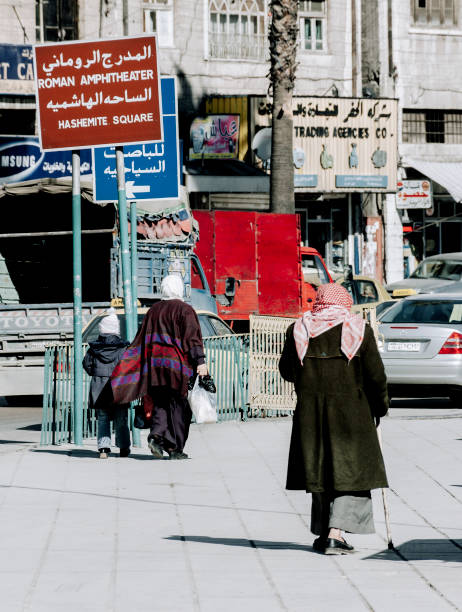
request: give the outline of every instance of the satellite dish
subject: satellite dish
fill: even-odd
[[[251,146],[252,151],[263,161],[268,161],[271,157],[271,150],[272,130],[269,126],[265,128],[263,128],[257,132],[252,141]]]

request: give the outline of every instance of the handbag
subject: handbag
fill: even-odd
[[[206,378],[198,376],[197,375],[193,388],[189,393],[188,399],[197,424],[206,423],[217,423],[217,402],[216,389],[212,379],[213,388],[215,388],[214,392],[206,389],[201,382],[201,378]],[[207,383],[210,389],[211,385]]]

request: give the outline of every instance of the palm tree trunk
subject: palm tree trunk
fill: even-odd
[[[294,173],[293,160],[293,129],[292,96],[295,80],[296,61],[298,0],[271,0],[272,18],[269,37],[271,61],[270,80],[273,97],[271,173],[270,182],[271,187],[270,200],[271,211],[278,213],[295,213],[295,207],[293,177]]]

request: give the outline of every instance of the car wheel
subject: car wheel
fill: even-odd
[[[450,399],[454,407],[458,408],[462,408],[462,390],[458,390],[456,391],[452,391],[450,394]]]

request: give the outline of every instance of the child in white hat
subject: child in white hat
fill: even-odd
[[[114,420],[115,441],[120,450],[120,457],[128,457],[130,453],[130,434],[128,424],[128,404],[114,405],[110,379],[113,370],[125,351],[129,343],[122,340],[120,336],[120,323],[114,308],[110,308],[99,324],[99,335],[96,341],[91,343],[83,361],[83,366],[86,372],[92,377],[90,385],[89,400],[89,407],[96,409],[97,421],[97,439],[100,458],[107,458],[111,448],[111,420]]]

